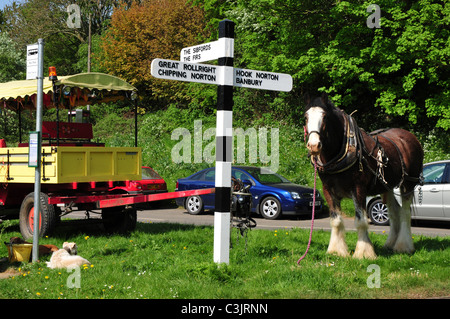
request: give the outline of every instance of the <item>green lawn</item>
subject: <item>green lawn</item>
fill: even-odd
[[[93,226],[76,228],[64,223],[51,238],[42,238],[41,243],[61,245],[65,241],[74,241],[79,245],[78,253],[93,264],[74,271],[48,269],[45,263],[49,256],[37,263],[18,263],[10,265],[6,260],[1,265],[1,271],[16,272],[14,276],[0,280],[0,299],[99,299],[145,299],[220,299],[326,298],[422,298],[450,296],[450,284],[450,238],[433,238],[418,236],[414,238],[416,251],[413,255],[393,254],[382,248],[387,235],[370,234],[379,258],[375,260],[358,260],[327,255],[326,250],[330,234],[323,231],[315,231],[309,253],[298,267],[297,260],[305,252],[310,231],[298,229],[281,229],[274,231],[254,229],[248,232],[247,245],[244,238],[239,237],[237,230],[233,228],[229,265],[218,265],[213,262],[213,227],[172,224],[138,223],[137,229],[128,236],[109,236]],[[4,227],[1,240],[7,242],[11,236],[20,236],[18,225],[15,221],[10,227]],[[355,247],[356,233],[350,231],[347,235],[348,247]],[[377,274],[374,268],[378,269],[380,288],[372,288]],[[0,247],[0,257],[7,257],[6,246]]]

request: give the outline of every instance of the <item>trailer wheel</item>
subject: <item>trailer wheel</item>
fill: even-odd
[[[19,216],[20,222],[19,221],[20,229],[21,233],[24,239],[29,239],[33,237],[34,229],[34,215],[34,192],[27,194],[21,205]],[[44,193],[40,193],[40,207],[41,207],[39,223],[39,236],[42,237],[49,235],[54,229],[58,219],[55,212],[54,206],[48,204],[48,196]]]
[[[128,233],[134,230],[136,226],[137,218],[137,213],[135,208],[126,208],[122,207],[116,207],[106,208],[102,210],[102,218],[104,227],[107,232],[116,233]]]

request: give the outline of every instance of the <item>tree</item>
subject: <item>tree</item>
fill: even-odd
[[[5,82],[16,80],[20,80],[24,79],[26,66],[25,53],[15,50],[14,43],[5,31],[1,31],[0,34],[0,83]]]
[[[4,15],[3,11],[0,8],[0,31],[2,31],[3,27],[5,22]]]
[[[450,89],[449,85],[450,31],[450,2],[435,0],[416,0],[408,1],[380,0],[376,2],[381,9],[381,28],[369,28],[366,22],[372,12],[366,10],[372,2],[359,0],[350,1],[304,0],[236,0],[232,1],[210,0],[196,0],[208,9],[207,16],[224,16],[236,22],[235,63],[240,67],[290,73],[294,79],[294,90],[288,94],[280,93],[240,91],[235,105],[253,115],[271,112],[279,118],[298,122],[302,115],[302,96],[307,92],[326,91],[336,104],[349,112],[358,110],[357,117],[365,128],[375,128],[380,125],[395,126],[413,126],[417,130],[427,131],[436,126],[446,130],[450,129]]]
[[[174,59],[179,61],[179,53],[182,48],[200,43],[207,36],[205,32],[204,13],[199,7],[186,4],[185,0],[152,0],[119,7],[113,13],[110,27],[103,37],[103,46],[102,67],[138,87],[141,96],[146,94],[156,100],[169,101],[177,100],[183,102],[186,98],[186,84],[174,81],[167,81],[156,79],[151,76],[151,61],[155,58]]]
[[[28,0],[21,4],[14,3],[5,7],[4,18],[6,22],[4,28],[8,31],[18,50],[25,50],[26,44],[36,43],[38,38],[43,38],[45,42],[45,64],[56,66],[59,74],[72,74],[81,71],[77,63],[77,58],[80,45],[88,42],[90,23],[91,35],[94,36],[100,34],[107,28],[108,22],[114,6],[117,2],[113,0]],[[81,24],[80,28],[71,28],[67,23],[69,15],[67,11],[68,6],[74,3],[79,4],[81,11]]]

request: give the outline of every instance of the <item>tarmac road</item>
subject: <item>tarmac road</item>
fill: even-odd
[[[142,222],[163,223],[161,222],[200,225],[214,225],[214,212],[208,211],[200,215],[191,215],[187,213],[185,209],[173,207],[163,207],[150,210],[137,211],[138,221]],[[284,218],[276,220],[269,220],[262,218],[258,215],[253,216],[257,223],[256,229],[268,229],[268,230],[297,228],[307,229],[311,229],[311,218],[305,217],[298,218],[294,217]],[[412,232],[413,235],[421,235],[433,237],[436,236],[450,236],[450,223],[446,222],[441,222],[413,221]],[[330,231],[330,225],[328,216],[322,216],[315,217],[314,224],[314,230],[321,230]],[[378,226],[371,224],[369,226],[369,232],[374,233],[389,233],[389,226]],[[344,217],[345,229],[348,231],[356,231],[354,224],[354,218]],[[67,218],[84,218],[84,212],[75,212],[67,215]]]

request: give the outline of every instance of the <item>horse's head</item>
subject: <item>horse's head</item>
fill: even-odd
[[[305,100],[306,104],[305,115],[305,133],[308,139],[307,143],[307,147],[309,151],[312,156],[316,156],[320,155],[322,149],[323,143],[321,140],[325,131],[327,115],[333,112],[334,106],[328,99],[326,93],[323,93],[321,97],[311,98],[308,95]]]

